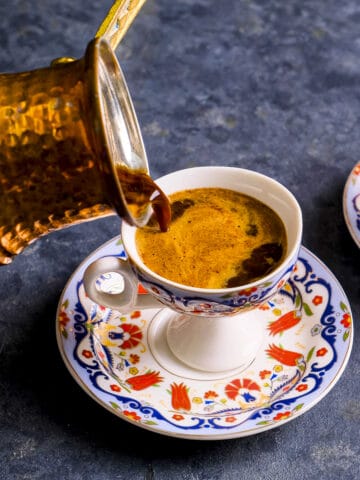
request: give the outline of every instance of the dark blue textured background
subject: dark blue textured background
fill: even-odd
[[[286,185],[297,196],[304,213],[304,245],[327,264],[342,285],[350,301],[356,326],[360,311],[360,253],[348,233],[342,214],[342,191],[349,172],[360,157],[360,3],[355,0],[181,0],[148,0],[117,51],[140,120],[152,174],[156,177],[179,168],[200,165],[229,165],[254,169],[271,176]],[[356,339],[348,367],[335,388],[310,411],[284,426],[253,437],[226,441],[196,442],[167,438],[134,427],[103,410],[77,386],[60,359],[55,340],[54,327],[57,302],[69,275],[89,253],[119,232],[120,221],[114,216],[54,233],[35,242],[9,265],[0,269],[0,480],[85,480],[140,479],[229,480],[246,479],[275,480],[331,479],[354,480],[360,477],[360,384],[359,349]],[[16,72],[48,65],[53,58],[66,55],[80,58],[111,4],[111,0],[0,0],[0,71]]]

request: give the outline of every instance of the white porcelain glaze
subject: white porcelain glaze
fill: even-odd
[[[253,362],[245,369],[226,372],[201,372],[178,362],[174,356],[170,371],[153,354],[152,345],[165,349],[160,354],[172,358],[162,337],[166,334],[159,309],[137,310],[127,313],[102,307],[91,301],[84,293],[83,274],[87,266],[98,258],[111,256],[124,257],[125,253],[120,237],[104,245],[85,260],[74,273],[65,288],[58,306],[56,329],[58,345],[64,361],[76,381],[98,403],[118,417],[142,428],[166,435],[189,439],[214,440],[243,437],[281,426],[306,412],[319,402],[336,384],[345,368],[351,352],[353,337],[351,309],[347,298],[333,274],[312,254],[302,247],[296,267],[289,280],[273,298],[249,313],[262,327],[264,333],[262,342]],[[99,280],[107,287],[118,288],[111,274]],[[324,406],[332,416],[331,403]],[[123,430],[115,421],[113,429]],[[149,339],[153,334],[155,338],[151,346]]]
[[[169,326],[167,339],[170,349],[179,360],[185,364],[203,371],[224,371],[247,366],[254,358],[262,339],[260,328],[256,323],[246,317],[246,312],[260,305],[271,298],[286,282],[294,268],[301,243],[302,229],[302,219],[301,210],[296,200],[289,190],[274,180],[257,172],[231,167],[197,167],[171,173],[157,180],[157,184],[167,194],[187,189],[206,187],[216,187],[234,190],[256,198],[270,207],[279,215],[285,225],[287,237],[287,253],[284,259],[276,269],[261,279],[238,287],[214,290],[184,286],[159,276],[144,265],[137,251],[135,240],[136,228],[122,222],[122,240],[129,261],[107,258],[93,263],[86,271],[84,277],[85,288],[91,298],[98,303],[125,312],[145,307],[159,308],[159,303],[179,313],[173,316]],[[120,272],[125,278],[125,289],[123,293],[112,295],[106,294],[96,289],[96,281],[99,276],[110,271]],[[151,296],[147,297],[136,295],[136,282],[141,283]],[[225,317],[235,315],[236,319],[228,320],[228,328],[222,328],[222,324],[227,323]],[[220,319],[218,325],[213,321],[215,317]],[[215,330],[222,331],[221,335],[216,335]],[[199,322],[197,317],[207,317]],[[227,352],[226,356],[221,353],[225,348]],[[153,296],[157,302],[152,301]]]
[[[352,170],[346,182],[343,194],[343,210],[346,223],[350,233],[357,246],[360,248],[360,162],[358,162]]]

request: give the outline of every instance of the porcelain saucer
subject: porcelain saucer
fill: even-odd
[[[248,436],[285,424],[312,408],[332,389],[345,369],[351,351],[353,335],[350,305],[338,281],[323,263],[302,246],[296,268],[289,281],[274,298],[253,312],[254,321],[262,322],[266,333],[260,350],[254,361],[245,370],[228,372],[213,378],[209,375],[201,380],[191,374],[178,375],[163,368],[152,354],[148,341],[148,335],[153,320],[161,310],[143,310],[125,314],[95,304],[85,295],[82,278],[83,273],[88,264],[100,257],[110,255],[125,256],[121,239],[117,237],[103,245],[83,262],[69,279],[59,302],[56,321],[57,342],[63,359],[72,376],[87,393],[102,406],[122,419],[154,432],[170,436],[189,439],[216,440]],[[116,290],[116,277],[110,274],[100,279],[107,291]]]
[[[360,161],[353,168],[345,184],[343,195],[343,210],[346,223],[350,233],[358,247],[360,248]]]

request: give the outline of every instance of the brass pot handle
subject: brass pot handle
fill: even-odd
[[[146,0],[116,0],[108,12],[105,18],[96,33],[95,38],[104,37],[114,51],[122,39]]]

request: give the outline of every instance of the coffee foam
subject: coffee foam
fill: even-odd
[[[281,220],[275,212],[258,200],[234,191],[220,188],[200,188],[191,190],[186,190],[170,195],[173,213],[173,218],[168,232],[159,232],[155,225],[138,230],[136,234],[137,249],[144,263],[152,270],[161,276],[181,284],[201,288],[216,289],[248,283],[268,273],[276,267],[286,252],[286,233]],[[254,255],[263,245],[281,245],[281,257],[275,259],[266,251],[261,260],[267,262],[268,270],[257,275],[259,267],[253,273]],[[229,280],[238,281],[235,285],[229,285]]]

